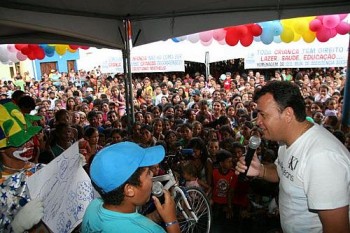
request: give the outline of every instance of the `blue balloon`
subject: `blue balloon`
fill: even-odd
[[[280,43],[281,41],[281,40],[280,36],[274,36],[274,40],[272,40],[276,43]]]
[[[176,38],[171,38],[173,42],[177,43],[181,41],[179,39],[175,37]]]
[[[271,44],[274,39],[274,37],[273,33],[272,33],[268,31],[263,31],[262,35],[260,37],[261,41],[265,44],[267,45]]]
[[[52,54],[52,57],[55,51],[55,48],[51,46],[47,45],[44,49],[46,55],[49,56],[49,54]]]
[[[272,27],[274,32],[274,36],[278,36],[282,33],[283,29],[283,27],[279,20],[274,20],[276,21],[272,21]]]

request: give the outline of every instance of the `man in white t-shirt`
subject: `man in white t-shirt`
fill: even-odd
[[[274,164],[261,164],[256,155],[255,155],[248,171],[248,176],[256,176],[271,182],[279,182],[279,208],[282,228],[284,233],[318,233],[322,232],[327,233],[350,232],[349,219],[350,185],[350,155],[345,146],[323,127],[306,121],[305,105],[298,86],[286,81],[274,81],[266,84],[254,97],[258,111],[257,124],[262,129],[264,139],[278,141],[280,145],[277,159]],[[243,157],[237,164],[236,173],[244,172],[247,168]]]

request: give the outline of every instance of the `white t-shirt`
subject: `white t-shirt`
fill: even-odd
[[[314,233],[322,232],[322,225],[316,210],[333,209],[349,205],[350,201],[350,154],[343,144],[328,131],[321,126],[316,124],[300,137],[288,148],[284,145],[280,146],[277,159],[275,162],[280,180],[279,189],[279,205],[282,229],[286,233]]]

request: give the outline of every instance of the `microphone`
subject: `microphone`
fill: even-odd
[[[164,202],[164,198],[163,185],[161,182],[157,181],[155,181],[154,183],[153,181],[152,190],[152,194],[158,198],[161,204],[165,203]]]
[[[245,157],[245,161],[247,168],[245,172],[239,174],[239,180],[243,181],[246,177],[248,171],[253,157],[256,150],[260,145],[261,143],[261,138],[253,135],[254,136],[251,136],[249,140],[248,147]]]

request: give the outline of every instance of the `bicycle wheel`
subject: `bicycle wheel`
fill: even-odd
[[[176,200],[175,198],[176,204],[176,208],[177,218],[179,222],[181,231],[183,233],[209,233],[210,231],[211,223],[212,219],[212,215],[209,201],[205,194],[202,191],[196,187],[191,187],[184,190],[187,199],[191,208],[199,220],[197,221],[193,218],[189,209],[187,208],[181,195],[177,195]],[[184,214],[181,210],[185,211],[185,216]],[[189,217],[185,217],[186,214]]]

